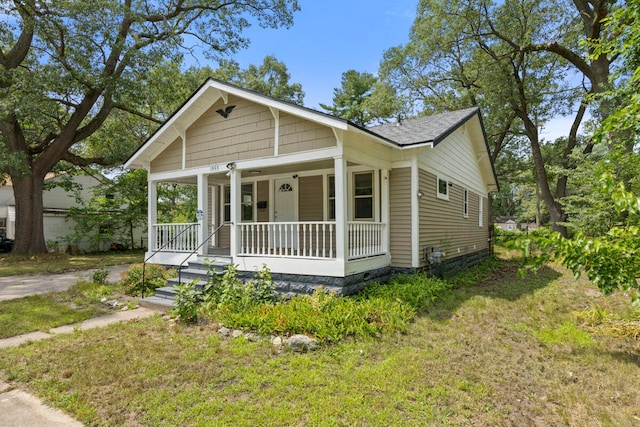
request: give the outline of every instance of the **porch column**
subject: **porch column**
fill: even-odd
[[[240,249],[240,243],[239,234],[241,219],[241,211],[240,207],[241,199],[241,172],[235,169],[230,169],[230,219],[231,223],[230,230],[230,253],[232,257],[236,256]]]
[[[202,217],[198,218],[199,225],[198,236],[198,245],[203,244],[197,251],[199,255],[206,255],[208,244],[204,244],[205,239],[207,239],[209,234],[207,225],[208,223],[208,175],[200,174],[197,177],[197,208],[201,213]]]
[[[157,182],[149,180],[148,183],[148,213],[147,252],[153,252],[156,248],[157,237],[155,225],[157,222]]]
[[[335,194],[335,210],[336,232],[336,256],[339,261],[345,262],[348,258],[348,234],[347,218],[348,212],[347,207],[348,202],[347,179],[347,168],[346,159],[342,156],[334,158]]]
[[[384,168],[381,172],[381,199],[380,220],[384,226],[382,234],[382,248],[385,254],[389,254],[390,252],[389,246],[390,236],[390,223],[389,219],[390,217],[389,190],[390,186],[389,179],[389,171]]]

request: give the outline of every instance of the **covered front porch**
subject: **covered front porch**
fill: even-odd
[[[206,258],[227,257],[243,271],[252,272],[266,264],[273,273],[326,277],[345,277],[390,266],[389,239],[389,183],[388,170],[348,160],[343,156],[336,156],[328,159],[275,165],[266,160],[259,161],[231,162],[211,166],[205,170],[151,174],[149,182],[149,262],[171,265],[183,265],[190,261]],[[190,223],[157,223],[157,187],[160,182],[176,182],[197,186],[197,221]]]

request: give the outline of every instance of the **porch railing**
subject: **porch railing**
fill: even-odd
[[[385,250],[383,242],[383,235],[385,228],[385,224],[377,222],[366,222],[348,222],[348,234],[349,238],[348,251],[349,249],[348,258],[351,259],[361,258],[385,254]]]
[[[253,255],[299,257],[304,258],[336,258],[335,231],[335,222],[259,222],[255,223],[240,223],[240,244],[238,248],[238,255]]]
[[[160,250],[172,252],[192,252],[198,247],[198,232],[200,225],[199,223],[173,223],[169,224],[154,224],[155,234],[156,238],[153,250]]]
[[[335,222],[260,222],[256,223],[240,223],[240,240],[238,250],[238,255],[252,255],[312,258],[336,258],[336,231]],[[383,243],[384,223],[370,222],[348,222],[348,259],[356,259],[385,254],[386,250]]]

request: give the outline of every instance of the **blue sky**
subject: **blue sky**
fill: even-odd
[[[365,72],[376,73],[385,50],[408,42],[409,32],[414,20],[418,0],[299,0],[301,10],[294,15],[294,25],[288,29],[265,29],[255,25],[244,33],[251,41],[250,47],[239,52],[231,58],[239,62],[243,69],[252,64],[261,64],[265,56],[272,55],[287,66],[293,82],[300,83],[305,93],[304,105],[322,111],[318,103],[332,104],[333,88],[339,87],[342,73],[350,69]],[[559,117],[547,123],[541,133],[542,138],[550,140],[567,135],[571,124],[567,118]]]
[[[417,0],[299,0],[301,10],[294,15],[294,25],[289,29],[263,29],[257,26],[251,28],[246,34],[251,40],[250,48],[241,51],[233,57],[244,68],[251,64],[260,64],[265,56],[273,55],[287,66],[293,81],[301,84],[305,93],[304,106],[319,109],[318,102],[331,104],[333,89],[339,86],[342,73],[350,69],[376,73],[384,51],[389,48],[407,42],[410,28],[414,20]]]

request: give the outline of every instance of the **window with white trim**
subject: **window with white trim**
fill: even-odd
[[[465,189],[463,191],[463,216],[464,218],[468,218],[468,191],[469,190]]]
[[[241,221],[253,221],[254,215],[254,211],[253,182],[248,184],[242,184],[241,189]],[[224,216],[224,222],[231,222],[231,190],[230,186],[224,186],[223,196]]]
[[[231,191],[230,186],[224,186],[223,196],[224,198],[223,202],[224,210],[224,222],[230,222],[231,220],[231,208],[230,197]]]
[[[449,185],[448,181],[439,177],[437,179],[437,192],[436,194],[438,198],[448,200],[449,198]]]
[[[248,184],[242,184],[241,189],[241,219],[244,221],[253,221],[254,204],[253,203],[254,198],[253,195],[253,182]]]
[[[354,195],[354,206],[353,215],[355,220],[373,220],[373,172],[367,172],[365,173],[354,173],[353,177]]]
[[[484,201],[484,197],[480,196],[479,199],[479,221],[478,226],[481,227],[483,226],[483,219]]]
[[[329,174],[328,179],[328,201],[327,210],[328,220],[335,220],[335,214],[336,210],[335,201],[335,176]]]

